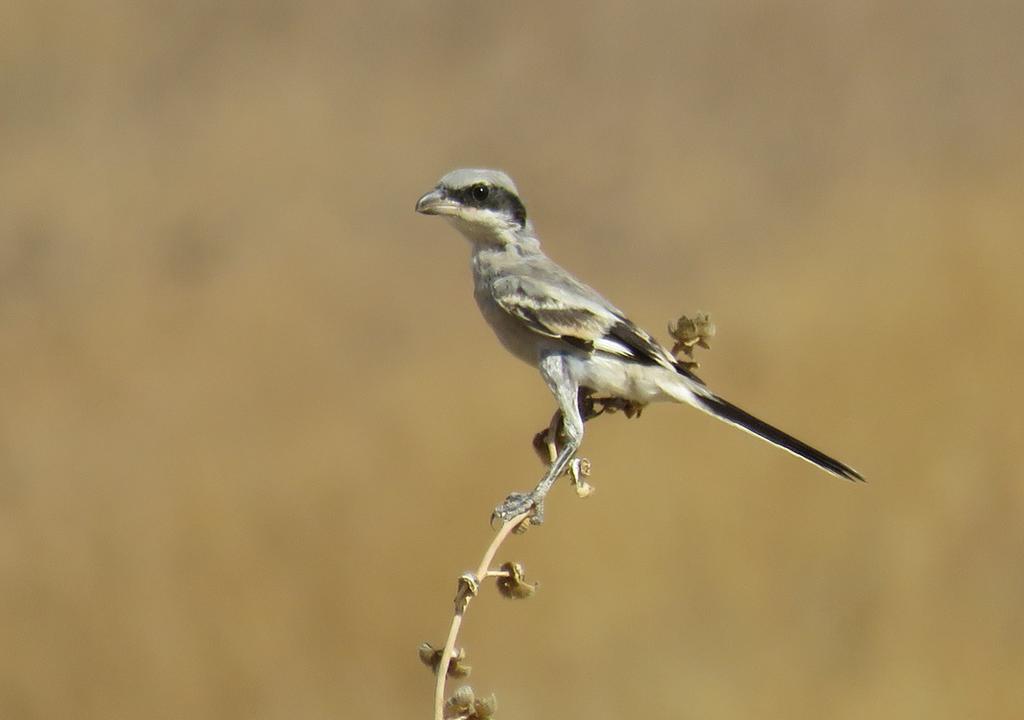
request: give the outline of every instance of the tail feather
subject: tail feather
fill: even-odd
[[[715,417],[749,432],[841,478],[853,481],[864,481],[862,475],[852,468],[761,420],[732,404],[708,392],[706,393],[692,393],[691,402]]]

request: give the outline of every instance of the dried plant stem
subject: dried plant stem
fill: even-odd
[[[473,592],[463,595],[461,583],[460,592],[456,599],[456,607],[452,622],[437,670],[434,703],[434,720],[443,720],[447,672],[453,653],[464,615],[473,596]],[[516,516],[502,524],[486,550],[474,576],[477,579],[501,576],[505,573],[489,570],[490,566],[499,547],[518,526],[531,515],[532,509]]]

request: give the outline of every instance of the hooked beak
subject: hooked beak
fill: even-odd
[[[458,205],[447,198],[443,189],[437,188],[422,196],[417,202],[415,208],[416,212],[427,215],[453,215],[457,213],[458,209]]]

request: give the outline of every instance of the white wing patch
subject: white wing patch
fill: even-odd
[[[636,354],[632,349],[619,341],[608,337],[602,337],[593,342],[594,349],[599,351],[624,357],[635,358]]]

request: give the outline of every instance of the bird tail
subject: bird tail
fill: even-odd
[[[679,399],[698,408],[723,421],[748,432],[799,457],[804,460],[838,477],[853,481],[864,481],[863,476],[852,468],[765,422],[710,392],[706,387],[692,383],[683,383],[686,393],[672,393]]]

